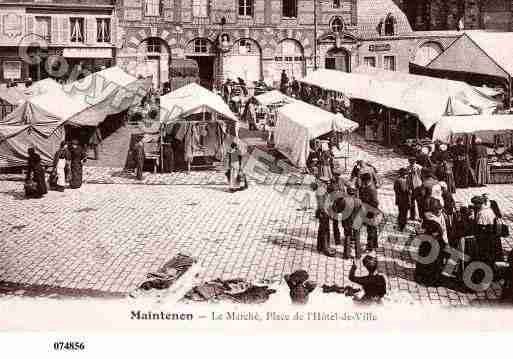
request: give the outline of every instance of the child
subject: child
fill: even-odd
[[[369,274],[366,276],[358,277],[355,275],[356,269],[356,265],[354,261],[349,274],[349,280],[362,286],[364,291],[364,294],[360,302],[374,302],[379,303],[386,294],[386,281],[383,275],[375,274],[377,267],[377,258],[368,255],[363,258],[362,262]]]
[[[308,280],[309,276],[307,272],[303,270],[298,270],[291,274],[285,276],[285,280],[290,289],[290,296],[294,304],[307,304],[309,294],[315,289],[316,285]]]

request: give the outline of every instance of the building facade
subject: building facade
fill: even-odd
[[[303,0],[119,0],[116,7],[119,22],[116,63],[135,74],[152,75],[157,87],[171,79],[174,60],[194,59],[200,67],[200,76],[205,83],[216,84],[228,78],[235,79],[239,77],[250,83],[260,79],[272,84],[278,82],[283,69],[289,76],[299,78],[315,68],[328,68],[346,71],[363,64],[399,71],[408,71],[410,61],[424,64],[426,57],[439,53],[457,38],[457,33],[417,33],[413,31],[404,12],[391,0],[323,0],[319,1]]]
[[[93,72],[102,66],[109,66],[114,63],[117,25],[117,18],[115,14],[115,0],[97,0],[88,2],[77,0],[13,1],[0,0],[0,82],[13,81],[21,81],[29,77],[36,80],[48,77],[49,72],[56,77],[65,76],[71,72],[75,65],[79,65],[83,68]]]
[[[513,31],[512,5],[513,1],[509,0],[394,0],[407,15],[411,25],[416,30],[453,30],[457,29],[459,20],[463,19],[464,29],[484,29],[504,31]]]

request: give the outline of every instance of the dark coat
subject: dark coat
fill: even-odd
[[[46,183],[44,167],[41,164],[41,158],[37,153],[30,156],[28,162],[26,178],[27,181],[31,180],[35,182],[36,184],[35,192],[29,195],[38,197],[42,196],[48,192]]]
[[[400,177],[395,181],[394,186],[395,198],[395,202],[397,206],[408,206],[410,202],[411,197],[410,199],[411,194],[409,189],[408,182],[406,177]]]
[[[359,188],[359,197],[363,203],[364,203],[377,209],[379,207],[379,203],[377,191],[375,186],[371,184],[369,185],[363,186]]]

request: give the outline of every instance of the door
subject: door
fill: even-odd
[[[187,58],[193,59],[198,63],[200,83],[203,87],[212,90],[214,81],[214,64],[215,56],[188,56]]]
[[[328,52],[326,56],[326,69],[332,69],[345,72],[349,72],[349,54],[345,50],[341,49],[335,49]]]
[[[157,57],[152,57],[154,58],[149,58],[147,61],[147,67],[148,75],[152,76],[153,87],[155,88],[159,88],[160,82],[160,59]]]

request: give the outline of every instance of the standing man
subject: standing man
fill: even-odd
[[[87,159],[86,153],[81,145],[80,145],[78,140],[73,140],[71,145],[70,152],[71,161],[70,165],[71,171],[70,188],[77,189],[81,187],[83,179],[83,164]]]
[[[136,176],[137,180],[142,180],[143,178],[143,170],[144,168],[145,156],[143,138],[142,138],[136,143],[135,147],[136,165]]]
[[[397,206],[399,214],[398,219],[399,230],[404,232],[407,222],[407,217],[410,204],[410,196],[411,194],[408,185],[408,181],[407,176],[408,172],[406,168],[401,168],[399,171],[399,178],[394,182],[395,202]]]
[[[422,180],[421,175],[422,167],[416,163],[416,158],[412,156],[409,160],[409,165],[407,168],[407,179],[408,187],[410,194],[410,203],[409,208],[410,216],[410,220],[416,220],[416,206],[418,207],[420,213],[420,206],[419,189],[422,185]]]
[[[376,188],[372,182],[372,178],[370,173],[365,173],[361,175],[362,183],[359,189],[359,197],[363,203],[370,207],[371,210],[368,210],[367,219],[372,219],[376,216],[375,211],[379,208],[379,204],[377,192]],[[377,249],[378,245],[378,237],[377,228],[374,224],[370,224],[369,221],[366,221],[367,233],[367,245],[366,250],[371,251]]]
[[[99,127],[95,127],[89,139],[89,146],[91,150],[92,148],[94,155],[94,160],[98,160],[99,158],[99,146],[102,140],[101,133]]]
[[[347,196],[341,196],[335,199],[332,208],[339,221],[341,221],[344,229],[344,237],[343,246],[344,244],[343,258],[348,259],[352,258],[351,254],[351,243],[355,241],[355,258],[361,258],[360,233],[360,227],[362,220],[360,216],[362,215],[362,201],[356,197],[356,189],[348,186],[347,189]]]
[[[280,90],[283,94],[287,94],[287,90],[289,82],[289,80],[285,70],[282,70],[280,84]]]

